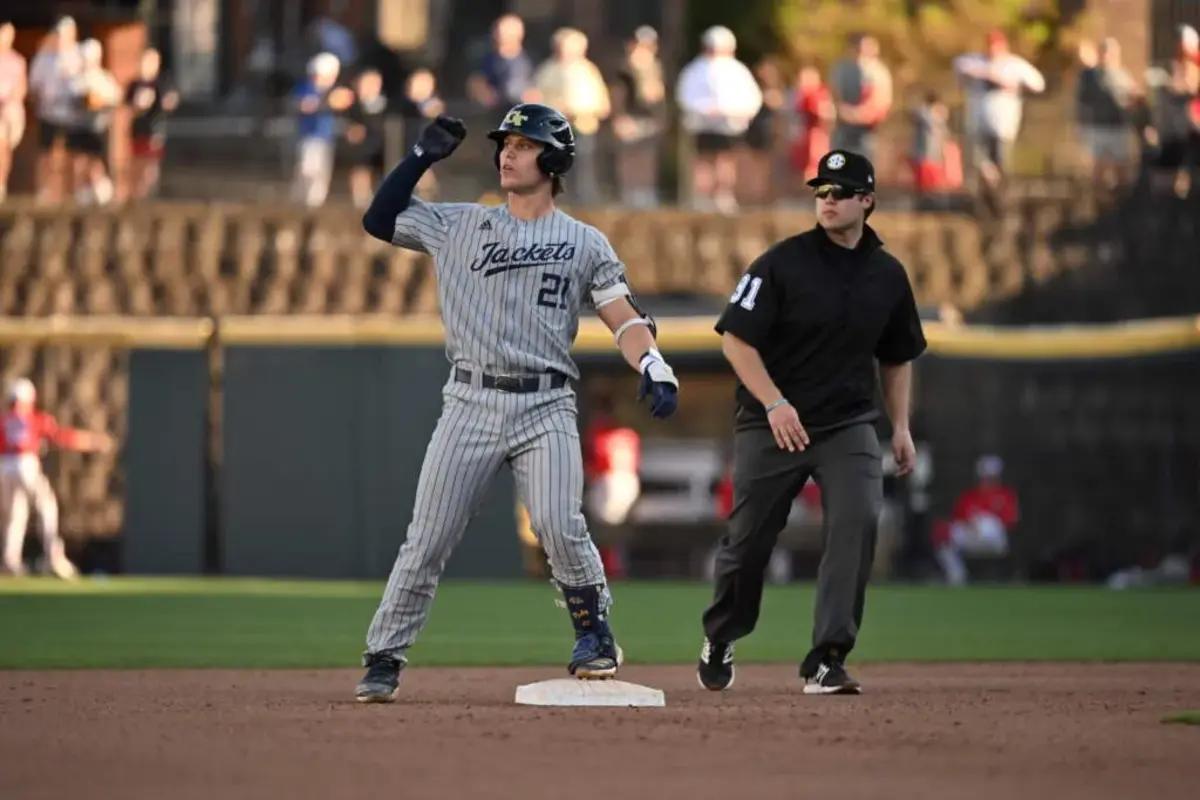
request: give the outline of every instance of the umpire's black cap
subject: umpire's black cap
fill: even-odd
[[[809,187],[832,183],[840,185],[863,192],[875,192],[875,179],[873,166],[867,158],[859,154],[844,150],[833,150],[822,157],[819,163],[817,176],[808,182]]]

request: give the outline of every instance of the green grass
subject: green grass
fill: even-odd
[[[70,584],[43,579],[0,580],[0,668],[67,667],[304,667],[354,666],[363,645],[363,636],[382,589],[382,583],[228,579],[115,578]],[[1055,660],[1200,660],[1200,640],[1194,625],[1200,617],[1200,592],[1183,588],[1117,592],[1095,587],[975,587],[954,591],[938,587],[884,586],[871,588],[856,661]],[[430,665],[559,664],[568,653],[571,626],[548,584],[531,581],[504,583],[447,582],[439,592],[430,624],[411,653],[414,663]],[[699,616],[711,594],[705,584],[654,582],[615,583],[614,626],[632,663],[684,663],[695,659],[700,639]],[[758,631],[738,644],[742,661],[797,661],[803,654],[811,629],[813,586],[768,587]]]
[[[1200,710],[1190,710],[1169,715],[1162,720],[1165,723],[1172,724],[1195,725],[1200,725]]]

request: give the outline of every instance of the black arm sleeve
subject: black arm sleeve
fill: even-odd
[[[415,187],[420,178],[433,162],[428,156],[410,153],[392,170],[376,191],[371,203],[363,217],[363,229],[372,236],[386,242],[391,243],[394,235],[396,216],[408,208]]]

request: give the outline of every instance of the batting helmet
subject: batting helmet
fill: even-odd
[[[510,134],[517,134],[546,145],[542,153],[538,155],[537,163],[542,172],[550,176],[559,176],[567,172],[572,166],[575,153],[575,141],[572,129],[564,115],[549,106],[527,103],[517,105],[508,111],[499,127],[488,134],[489,138],[496,142],[495,162],[498,170],[500,155],[505,138]]]
[[[22,378],[13,379],[8,385],[7,398],[9,403],[20,403],[31,404],[35,402],[36,398],[36,390],[33,383],[27,378]]]

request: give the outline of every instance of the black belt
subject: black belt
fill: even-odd
[[[501,391],[513,393],[527,393],[542,390],[542,376],[515,376],[501,375],[497,376],[484,373],[479,373],[481,388],[495,389]],[[554,389],[561,388],[566,385],[568,379],[565,374],[552,371],[547,389]],[[467,369],[455,368],[455,381],[472,385],[473,373]]]

